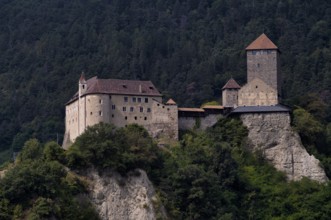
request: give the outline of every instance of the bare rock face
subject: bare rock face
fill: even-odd
[[[90,187],[90,195],[92,203],[95,205],[101,219],[106,220],[153,220],[159,217],[162,219],[167,219],[164,209],[157,197],[154,189],[146,174],[143,170],[137,170],[125,177],[120,176],[119,174],[111,171],[106,172],[102,175],[99,175],[97,171],[93,170],[88,172],[88,179]]]
[[[265,158],[271,162],[275,167],[277,169],[286,173],[288,180],[300,180],[303,176],[319,182],[326,182],[328,179],[323,169],[321,168],[320,163],[313,155],[309,155],[304,147],[298,134],[290,127],[290,117],[288,113],[256,113],[254,114],[242,114],[241,119],[244,125],[248,128],[249,132],[248,136],[251,142],[251,145],[254,151],[261,151]]]

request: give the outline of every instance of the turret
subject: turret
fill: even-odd
[[[279,71],[279,51],[277,46],[264,34],[262,34],[246,48],[247,58],[247,84],[257,78],[261,80],[276,91],[280,96],[281,88],[281,79]]]
[[[241,87],[239,85],[232,77],[224,86],[222,89],[222,103],[224,107],[236,107],[238,104],[238,92]]]
[[[85,93],[87,89],[87,81],[85,79],[84,73],[82,73],[79,80],[79,97],[80,97],[85,94]]]

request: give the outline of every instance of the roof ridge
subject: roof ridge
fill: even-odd
[[[264,34],[262,34],[246,47],[246,50],[256,50],[269,49],[273,49],[278,50],[278,47],[269,39],[267,35],[263,33]]]

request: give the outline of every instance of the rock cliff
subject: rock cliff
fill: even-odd
[[[117,173],[110,171],[105,171],[100,176],[96,170],[90,170],[87,175],[90,189],[90,197],[93,204],[95,204],[97,210],[102,220],[143,220],[166,219],[165,211],[159,200],[155,193],[155,191],[145,172],[141,170],[137,170],[133,172],[126,177],[122,177]]]
[[[257,113],[255,114],[242,114],[241,119],[245,126],[248,128],[249,132],[248,136],[253,150],[261,151],[265,158],[271,162],[278,170],[285,172],[289,180],[300,180],[303,176],[319,182],[324,182],[328,180],[324,171],[321,167],[318,160],[311,154],[310,156],[302,144],[299,135],[290,127],[290,117],[288,113]]]

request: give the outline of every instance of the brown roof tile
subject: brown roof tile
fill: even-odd
[[[171,98],[165,103],[168,105],[176,105],[176,102],[172,99]]]
[[[278,48],[264,33],[261,35],[249,45],[246,49],[247,50],[256,50],[269,49],[273,49],[277,50]]]
[[[98,79],[96,76],[87,80],[87,89],[84,95],[91,94],[118,94],[122,95],[153,96],[162,96],[159,92],[155,87],[151,81],[126,80],[112,79]],[[67,104],[70,103],[78,98],[78,91],[71,99]]]
[[[203,109],[199,108],[178,108],[178,111],[183,112],[205,112]]]
[[[202,107],[204,109],[224,109],[224,106],[218,105],[207,105]]]
[[[228,81],[223,87],[222,90],[227,89],[239,89],[241,88],[239,84],[232,78],[229,80]]]

